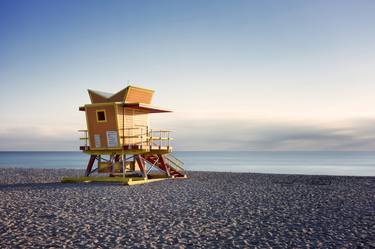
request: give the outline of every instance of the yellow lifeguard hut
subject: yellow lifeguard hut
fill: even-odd
[[[170,131],[150,128],[149,113],[161,113],[170,112],[170,110],[153,106],[151,104],[154,91],[148,89],[132,86],[127,86],[126,88],[114,94],[93,90],[88,90],[89,95],[92,103],[79,107],[79,111],[84,111],[86,115],[87,126],[87,130],[79,130],[85,135],[81,138],[84,142],[84,146],[80,146],[80,150],[90,155],[86,170],[86,176],[90,176],[94,172],[101,174],[109,174],[109,176],[141,176],[145,179],[152,178],[157,171],[167,177],[173,178],[182,177],[186,177],[182,162],[170,154],[172,151]]]

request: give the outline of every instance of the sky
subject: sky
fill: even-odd
[[[375,147],[375,1],[318,1],[267,1],[234,0],[230,1],[159,0],[155,1],[90,1],[86,0],[64,1],[38,1],[0,0],[0,150],[77,150],[80,143],[77,130],[86,128],[84,113],[78,111],[78,107],[90,102],[86,89],[116,92],[129,84],[156,90],[152,104],[172,109],[173,113],[151,115],[151,126],[174,130],[174,146],[176,150],[322,151],[372,151]]]

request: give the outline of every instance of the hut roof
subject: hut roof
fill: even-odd
[[[105,92],[94,90],[88,90],[90,91],[94,94],[99,95],[105,98],[109,98],[114,94],[106,92]]]
[[[125,88],[114,94],[95,90],[88,89],[88,91],[92,104],[96,103],[115,102],[136,103],[151,104],[152,99],[154,91],[152,90],[129,85]]]

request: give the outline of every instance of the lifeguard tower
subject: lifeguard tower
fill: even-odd
[[[87,130],[80,130],[84,136],[80,139],[84,141],[84,145],[80,146],[80,150],[90,155],[86,170],[86,177],[94,173],[125,177],[130,176],[140,176],[147,179],[162,175],[167,178],[173,178],[186,177],[182,162],[170,154],[172,151],[170,131],[150,128],[149,117],[151,113],[161,113],[170,112],[170,110],[153,106],[151,104],[154,91],[134,86],[128,86],[115,94],[92,90],[88,90],[89,95],[91,100],[91,104],[86,104],[78,109],[86,113]]]

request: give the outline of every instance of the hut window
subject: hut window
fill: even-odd
[[[97,110],[96,112],[97,122],[106,122],[106,114],[105,110]]]

